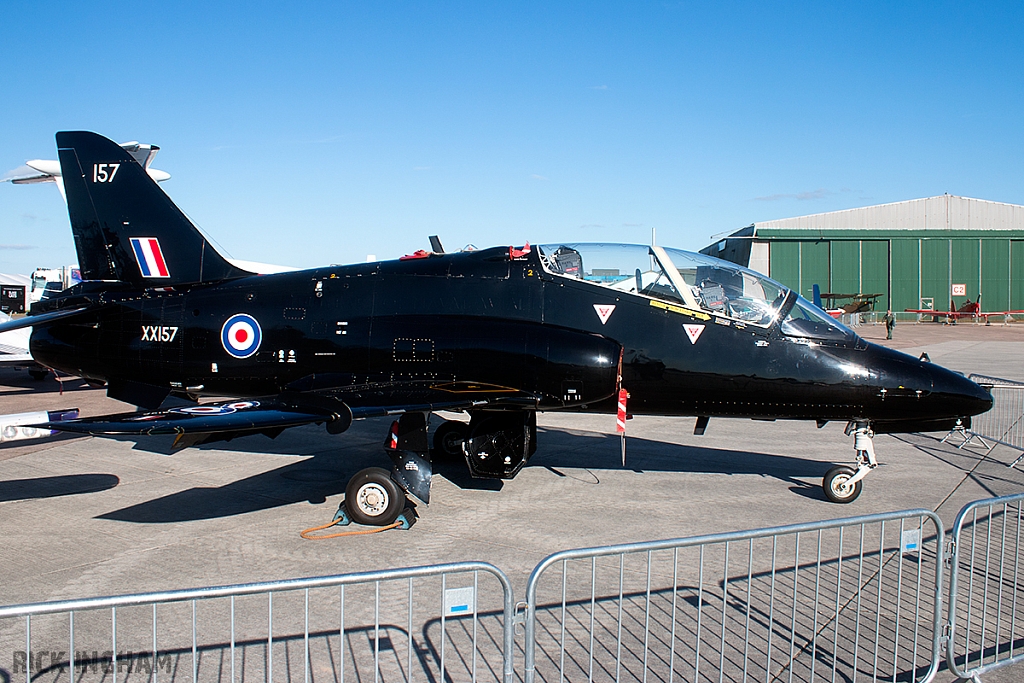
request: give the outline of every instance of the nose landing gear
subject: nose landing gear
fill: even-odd
[[[857,456],[857,469],[846,466],[835,466],[828,470],[823,480],[823,490],[827,498],[832,502],[845,504],[850,503],[858,498],[862,490],[862,481],[866,475],[878,465],[873,446],[873,433],[868,422],[849,422],[846,428],[846,435],[854,434],[854,446]]]

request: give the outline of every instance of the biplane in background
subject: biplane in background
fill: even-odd
[[[875,301],[884,294],[868,294],[860,293],[852,294],[830,293],[819,293],[819,285],[813,285],[814,304],[838,320],[843,315],[874,311]],[[850,300],[840,305],[838,301]]]

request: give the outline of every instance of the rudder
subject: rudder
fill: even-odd
[[[124,281],[140,287],[164,287],[219,281],[251,274],[232,265],[215,250],[191,222],[149,176],[141,165],[121,147],[112,141],[93,132],[57,132],[56,139],[71,224],[83,279]]]

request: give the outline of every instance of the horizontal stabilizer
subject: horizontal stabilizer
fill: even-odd
[[[266,400],[239,400],[144,412],[135,412],[36,424],[38,428],[94,435],[160,435],[164,434],[195,435],[194,442],[201,443],[213,440],[209,435],[262,433],[314,423],[328,423],[328,432],[341,433],[355,419],[402,414],[408,412],[425,412],[468,409],[489,402],[480,400],[464,400],[422,403],[413,401],[406,405],[349,407],[339,401],[315,394],[295,394],[287,392],[279,397]],[[536,402],[521,400],[501,402],[507,407],[531,408]]]
[[[0,333],[29,327],[45,325],[56,321],[74,316],[87,310],[90,307],[84,306],[34,315],[30,315],[0,323]]]

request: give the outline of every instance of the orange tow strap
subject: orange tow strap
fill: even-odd
[[[391,524],[386,526],[342,532],[319,536],[313,536],[309,534],[326,529],[336,525],[341,520],[335,520],[327,524],[310,528],[302,531],[300,535],[303,539],[310,540],[324,540],[332,538],[348,536],[365,535],[377,533],[396,528],[403,524],[397,521]]]

